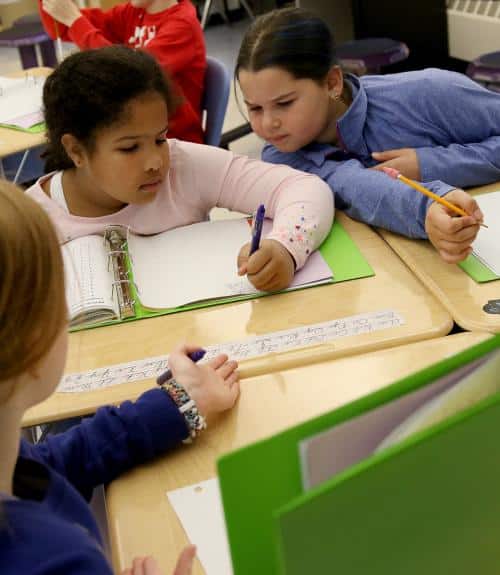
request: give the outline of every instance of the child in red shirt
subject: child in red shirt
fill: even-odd
[[[174,115],[169,122],[169,137],[200,143],[204,143],[201,121],[201,102],[206,64],[206,53],[203,33],[194,8],[190,0],[131,0],[105,11],[98,8],[79,9],[73,0],[39,0],[40,12],[44,26],[51,37],[73,42],[81,49],[97,48],[114,44],[122,44],[151,53],[172,79],[183,97]]]

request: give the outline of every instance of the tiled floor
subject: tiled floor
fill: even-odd
[[[248,18],[235,23],[214,25],[207,27],[205,34],[208,54],[218,59],[224,63],[232,76],[241,39],[249,23]],[[253,133],[232,143],[230,147],[233,151],[253,157],[260,157],[260,153],[263,143]],[[17,49],[0,47],[0,75],[11,73],[21,69],[21,64]],[[238,108],[232,86],[228,108],[224,125],[224,132],[247,121]],[[74,45],[63,43],[63,52],[65,56],[75,49]]]

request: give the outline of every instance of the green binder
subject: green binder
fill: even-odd
[[[500,348],[500,335],[345,406],[222,457],[218,463],[218,472],[235,575],[254,574],[317,574],[321,573],[387,575],[497,574],[500,569],[500,447],[500,392],[452,416],[348,467],[330,479],[305,492],[302,482],[299,446],[301,441],[384,408],[436,386],[448,375],[471,368],[471,364]]]
[[[350,280],[373,276],[374,271],[357,246],[339,222],[335,221],[329,234],[320,247],[319,250],[333,274],[332,284]],[[137,292],[132,281],[132,294],[135,301],[135,312],[133,316],[127,318],[71,327],[70,331],[74,332],[159,316],[239,301],[264,297],[272,294],[263,292],[258,294],[244,295],[202,301],[180,307],[158,310],[148,310],[141,305]],[[132,269],[129,262],[129,277],[133,279]],[[312,286],[305,286],[300,289],[307,289]]]

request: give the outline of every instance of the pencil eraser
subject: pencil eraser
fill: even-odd
[[[395,179],[397,179],[400,174],[400,172],[396,169],[389,167],[383,167],[380,169],[386,173],[386,174]]]

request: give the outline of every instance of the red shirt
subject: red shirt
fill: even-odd
[[[150,14],[141,8],[136,8],[128,3],[118,5],[105,12],[97,8],[81,10],[82,16],[68,28],[58,23],[58,33],[62,40],[74,42],[80,49],[97,48],[114,44],[122,44],[145,50],[152,54],[166,71],[184,97],[173,116],[169,120],[169,137],[203,144],[203,133],[201,123],[201,99],[203,91],[206,62],[206,53],[203,33],[194,7],[189,0],[179,0],[178,4],[156,14]],[[40,0],[39,6],[44,27],[52,38],[56,38],[54,20],[42,9]]]

